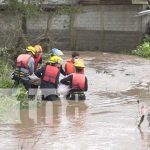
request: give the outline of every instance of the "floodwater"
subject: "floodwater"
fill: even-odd
[[[85,72],[89,82],[89,89],[86,94],[87,100],[84,102],[67,102],[61,97],[61,102],[42,102],[38,108],[33,107],[19,111],[18,112],[20,119],[19,121],[13,124],[9,123],[0,125],[0,149],[11,150],[85,150],[150,150],[150,128],[148,125],[147,119],[145,119],[139,130],[137,126],[139,118],[139,113],[137,101],[144,102],[146,106],[150,109],[150,93],[149,89],[150,83],[150,61],[134,56],[107,53],[91,52],[82,52],[81,55],[85,60],[86,67]],[[11,112],[9,116],[13,115]],[[69,56],[70,53],[66,55]]]

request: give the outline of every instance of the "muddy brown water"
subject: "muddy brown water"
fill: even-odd
[[[91,52],[82,52],[81,55],[85,60],[86,67],[85,72],[89,82],[89,89],[86,94],[87,100],[84,102],[67,102],[61,97],[61,102],[42,102],[38,108],[32,107],[29,109],[18,111],[20,118],[19,123],[9,124],[10,123],[0,125],[0,149],[13,150],[51,150],[71,150],[113,150],[150,150],[150,128],[148,127],[148,123],[146,119],[143,123],[140,130],[137,128],[137,124],[139,116],[138,105],[136,101],[144,102],[150,110],[150,93],[149,89],[150,81],[150,61],[134,56],[107,53]],[[66,52],[65,53],[68,57],[70,53]]]

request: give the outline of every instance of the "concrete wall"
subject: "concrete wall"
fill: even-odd
[[[142,19],[134,16],[136,15],[138,11],[142,10],[142,5],[100,5],[96,6],[85,6],[82,14],[77,15],[75,23],[76,32],[75,34],[76,38],[75,39],[74,44],[76,47],[76,49],[85,50],[93,50],[112,51],[117,51],[134,49],[141,39],[142,35],[142,30],[146,30],[142,27]]]
[[[78,2],[78,0],[42,0],[42,4],[49,4],[53,5],[58,4],[73,4]],[[37,4],[41,3],[41,0],[30,0],[31,3],[32,2],[37,3]],[[5,2],[5,0],[0,0],[0,4],[4,4]],[[29,0],[24,0],[24,2],[27,3],[29,2]],[[18,0],[18,2],[22,2],[23,0]]]
[[[94,5],[93,4],[97,5],[98,4],[104,5],[109,4],[113,5],[111,4],[132,4],[132,0],[80,0],[80,4],[88,5],[87,4],[89,5],[90,4]]]
[[[143,10],[143,5],[92,5],[90,6],[82,6],[83,10],[81,13],[71,17],[66,15],[56,16],[53,18],[52,22],[49,26],[51,30],[48,34],[54,42],[54,46],[64,49],[85,50],[89,50],[112,51],[117,51],[130,50],[135,48],[140,41],[145,30],[146,25],[147,21],[146,17],[134,17],[139,11]],[[0,15],[0,45],[8,42],[8,35],[13,37],[16,33],[19,34],[19,29],[21,24],[16,17],[12,14],[7,14],[1,10]],[[27,27],[28,35],[30,35],[31,42],[35,43],[40,37],[42,37],[46,30],[47,18],[48,20],[47,14],[46,14],[35,17],[29,18],[27,20]],[[73,22],[73,24],[70,29],[70,22]]]
[[[70,31],[69,27],[70,23],[70,17],[67,15],[62,15],[60,16],[56,16],[54,17],[49,25],[50,32],[48,33],[47,33],[51,40],[52,40],[52,44],[51,46],[65,49],[69,49],[70,47]],[[46,30],[47,26],[47,22],[48,18],[47,15],[43,15],[41,16],[29,18],[27,22],[28,32],[32,38],[31,39],[32,42],[36,42],[38,38],[42,38],[42,37]]]
[[[53,45],[49,45],[51,46],[54,46],[59,48],[68,49],[70,48],[70,38],[71,40],[70,33],[70,27],[69,29],[70,21],[70,17],[67,15],[63,15],[59,16],[55,16],[52,20],[51,24],[49,24],[49,27],[50,31],[48,34],[51,40]],[[14,15],[10,13],[6,13],[2,11],[1,13],[0,11],[0,38],[1,38],[0,42],[0,46],[9,46],[6,44],[15,44],[14,42],[16,38],[20,35],[21,29],[21,21]],[[45,14],[34,17],[31,17],[27,19],[27,29],[28,37],[30,40],[30,42],[34,44],[35,43],[44,37],[47,27],[48,14]]]
[[[12,14],[8,13],[0,12],[0,46],[9,46],[9,44],[13,43],[15,40],[16,36],[20,35],[19,34],[20,28],[21,27],[20,24],[22,23],[20,23],[18,18]]]
[[[147,0],[132,0],[132,4],[148,4]]]

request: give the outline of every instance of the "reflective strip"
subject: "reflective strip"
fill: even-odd
[[[18,70],[15,70],[14,75],[18,76],[19,77],[25,77],[29,76],[29,74],[22,72]]]

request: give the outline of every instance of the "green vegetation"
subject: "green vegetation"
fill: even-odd
[[[141,44],[137,46],[136,50],[134,50],[133,49],[132,54],[138,55],[138,56],[150,59],[150,40],[146,39],[144,39]]]
[[[1,69],[0,76],[0,88],[11,88],[13,86],[13,82],[10,77],[12,70],[12,68],[7,61],[7,64],[6,61],[2,60],[0,62],[0,71]]]
[[[11,76],[10,78],[12,71],[13,73],[13,69],[11,65],[9,65],[10,63],[5,60],[8,60],[8,58],[4,57],[6,58],[1,59],[0,62],[0,71],[1,69],[0,74],[0,97],[1,101],[0,106],[0,119],[1,121],[1,116],[8,108],[9,107],[15,105],[19,103],[21,109],[25,109],[29,107],[29,99],[27,93],[27,92],[22,84],[21,84],[15,89],[13,89],[14,82],[11,78]],[[15,90],[15,93],[13,93],[17,95],[8,95],[7,97],[7,95],[3,93],[3,89],[4,90],[6,89]]]
[[[17,1],[19,0],[5,0],[5,1],[8,5],[7,4],[6,9],[12,12],[19,13],[21,14],[19,15],[22,15],[29,16],[38,14],[41,10],[42,12],[42,10],[39,6],[38,8],[35,2],[28,1],[28,2],[24,0],[22,0],[22,2]]]

